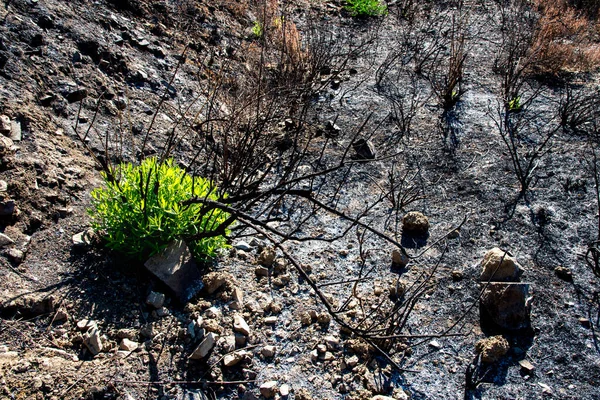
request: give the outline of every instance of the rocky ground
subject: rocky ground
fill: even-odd
[[[394,166],[407,173],[419,199],[397,213],[386,202],[371,210],[370,223],[404,244],[413,260],[398,271],[392,264],[392,245],[375,237],[362,238],[352,232],[333,242],[317,241],[285,245],[316,283],[327,284],[354,276],[367,265],[370,279],[358,286],[359,295],[347,286],[325,286],[324,292],[335,305],[347,302],[346,314],[354,321],[370,316],[375,304],[393,305],[398,293],[431,272],[421,296],[407,317],[407,338],[395,340],[392,360],[400,370],[368,343],[337,325],[307,282],[280,250],[273,250],[264,236],[232,237],[232,248],[203,270],[203,290],[183,305],[168,287],[145,269],[103,249],[99,238],[88,232],[90,191],[102,184],[97,163],[80,139],[99,155],[104,149],[95,132],[124,126],[136,141],[142,140],[143,127],[156,120],[148,151],[160,149],[172,123],[224,63],[245,72],[244,57],[235,51],[252,42],[256,8],[239,1],[106,1],[9,0],[0,9],[0,107],[2,135],[0,139],[0,247],[0,398],[173,399],[233,398],[356,399],[532,398],[599,399],[600,355],[596,331],[600,316],[599,281],[585,261],[588,243],[597,239],[598,207],[590,160],[598,139],[559,132],[537,169],[527,198],[520,198],[509,154],[488,112],[496,97],[499,77],[492,73],[494,27],[484,2],[467,2],[475,9],[464,85],[467,90],[456,109],[458,126],[451,141],[439,132],[439,109],[433,97],[416,114],[412,136],[395,143],[396,124],[387,117],[390,106],[375,84],[375,72],[392,47],[398,25],[390,16],[376,19],[353,19],[338,1],[295,2],[289,11],[303,35],[317,20],[343,43],[369,43],[369,47],[337,71],[322,74],[324,85],[313,105],[316,121],[343,134],[333,149],[342,148],[370,111],[371,149],[382,154],[397,153]],[[531,327],[514,331],[499,330],[480,317],[480,299],[488,278],[481,276],[486,252],[500,247],[499,260],[507,279],[527,283]],[[392,159],[383,157],[354,167],[338,203],[346,210],[360,209],[386,183]],[[428,216],[427,235],[428,252],[416,258],[424,248],[399,221],[411,209]],[[339,233],[345,224],[325,213],[316,215],[308,235],[315,236]],[[551,85],[535,106],[546,111],[559,101],[559,89]],[[598,88],[598,75],[594,71],[571,76],[581,87]],[[184,142],[177,154],[185,166],[193,149]],[[164,96],[168,105],[154,114]]]

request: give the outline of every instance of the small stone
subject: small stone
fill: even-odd
[[[228,282],[233,281],[233,277],[231,274],[220,272],[213,272],[206,274],[203,278],[203,282],[205,289],[208,294],[213,294],[224,286]]]
[[[374,146],[370,141],[363,139],[358,139],[352,143],[352,146],[355,151],[357,159],[374,159],[376,156],[376,152]]]
[[[405,252],[398,249],[394,249],[392,252],[392,266],[395,268],[401,269],[406,267],[409,262],[409,259]]]
[[[312,323],[312,319],[309,313],[307,312],[302,312],[300,315],[300,321],[303,326],[307,326],[311,324]]]
[[[590,328],[591,326],[590,320],[582,317],[578,319],[579,323],[585,328]]]
[[[233,247],[239,250],[245,251],[247,252],[252,250],[252,249],[249,244],[244,241],[238,241]]]
[[[243,291],[237,287],[233,289],[232,293],[232,297],[233,301],[229,304],[230,309],[234,310],[238,310],[242,309],[244,305],[243,300]]]
[[[56,322],[64,322],[68,320],[69,316],[69,315],[65,309],[61,308],[55,313],[54,320]]]
[[[14,146],[14,142],[9,138],[2,135],[0,135],[0,154],[15,150],[14,149],[13,146]]]
[[[248,325],[242,316],[238,314],[234,316],[233,328],[235,332],[237,332],[247,336],[250,334],[250,329]]]
[[[422,236],[427,234],[429,229],[429,220],[425,215],[420,212],[414,211],[408,213],[402,218],[403,228],[402,233]]]
[[[138,349],[139,345],[138,343],[129,339],[125,338],[123,338],[119,346],[120,351],[121,350],[128,351],[134,351]]]
[[[277,319],[279,319],[275,316],[270,316],[265,318],[264,319],[264,323],[267,325],[273,325],[277,323]]]
[[[290,390],[290,386],[287,384],[283,384],[280,388],[279,390],[280,394],[282,397],[286,397],[289,396]]]
[[[14,214],[16,209],[16,206],[14,201],[10,200],[5,202],[0,202],[0,216],[10,216]]]
[[[353,355],[346,360],[346,364],[349,368],[353,368],[357,365],[358,365],[359,360],[358,356],[354,355]]]
[[[169,310],[165,307],[163,306],[156,310],[155,311],[156,316],[160,318],[162,318],[167,316],[170,314]]]
[[[0,180],[0,193],[5,193],[7,191],[8,187],[8,185],[6,181],[2,180]]]
[[[276,257],[276,253],[274,249],[271,247],[265,247],[259,255],[257,259],[257,261],[260,265],[268,267],[271,267]]]
[[[242,347],[246,345],[247,341],[247,336],[240,333],[235,333],[234,337],[235,339],[235,345],[239,347]]]
[[[22,130],[21,123],[18,121],[12,121],[11,126],[10,139],[14,141],[15,142],[20,142],[22,139]]]
[[[317,350],[319,354],[322,354],[326,352],[327,350],[327,346],[324,344],[320,344],[318,345],[317,346]]]
[[[534,371],[535,368],[532,363],[527,360],[523,359],[518,361],[522,369],[525,373],[530,374]]]
[[[97,325],[95,321],[84,319],[81,320],[77,322],[77,327],[80,331],[85,332],[89,330],[89,329],[93,327],[97,327]]]
[[[453,270],[451,274],[453,281],[459,281],[463,279],[464,277],[464,275],[462,271],[457,270]]]
[[[333,351],[338,349],[340,345],[340,339],[331,335],[329,335],[324,338],[325,344],[326,342],[327,349]]]
[[[93,327],[87,331],[84,338],[84,344],[93,355],[99,354],[103,349],[103,343],[101,339],[99,331],[97,327]]]
[[[244,358],[244,354],[241,352],[233,352],[235,353],[228,354],[224,356],[223,360],[223,364],[227,367],[232,367],[240,363]]]
[[[311,361],[315,362],[316,361],[317,361],[319,357],[319,353],[318,353],[317,349],[313,349],[310,354],[311,358]]]
[[[204,339],[198,346],[191,355],[190,358],[191,359],[197,360],[205,358],[215,346],[217,335],[212,332],[209,332]]]
[[[267,277],[269,274],[269,269],[263,266],[259,266],[255,268],[255,272],[256,276],[261,277]]]
[[[505,355],[506,355],[509,349],[509,344],[507,340],[502,336],[494,336],[480,340],[475,344],[475,349],[477,353],[481,354],[481,361],[484,363],[494,363],[498,361]]]
[[[87,246],[91,244],[94,236],[95,234],[94,230],[90,228],[85,231],[80,232],[72,236],[72,241],[74,246],[78,247]]]
[[[10,248],[5,251],[7,258],[11,261],[16,264],[20,264],[23,260],[24,259],[24,255],[23,251],[14,248]]]
[[[497,282],[516,281],[522,272],[521,266],[517,263],[515,258],[499,248],[493,248],[485,254],[482,263],[482,273],[479,280],[483,282],[490,281]]]
[[[263,383],[260,387],[260,391],[261,395],[265,397],[267,399],[274,397],[277,392],[277,388],[278,382],[276,381],[268,381],[270,382]]]
[[[429,342],[429,346],[430,346],[435,349],[438,350],[442,348],[442,345],[436,340],[431,340],[433,341]]]
[[[330,324],[331,320],[331,316],[326,312],[322,312],[324,313],[319,314],[317,318],[317,321],[320,323],[318,324],[326,325]]]
[[[0,133],[5,136],[10,137],[11,129],[11,121],[9,117],[5,115],[1,115],[0,118]]]
[[[542,393],[549,395],[552,395],[553,392],[551,388],[546,384],[538,382],[538,384],[541,388],[542,386]]]
[[[573,280],[572,271],[568,268],[561,266],[557,266],[554,270],[555,273],[557,277],[565,281],[570,282]]]
[[[157,309],[159,309],[163,306],[165,299],[165,295],[161,293],[151,291],[146,300],[146,304],[147,304]]]
[[[0,247],[4,247],[9,245],[14,244],[14,240],[13,240],[9,237],[6,235],[2,233],[0,233]]]
[[[276,347],[272,345],[268,345],[264,347],[263,347],[261,351],[261,353],[264,357],[269,358],[273,357],[274,356],[276,351]]]

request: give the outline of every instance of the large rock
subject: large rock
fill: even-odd
[[[425,215],[420,212],[416,211],[412,211],[405,214],[402,220],[403,226],[402,232],[406,234],[423,236],[428,234],[429,226],[429,220]]]
[[[493,337],[485,338],[480,340],[476,343],[475,348],[476,352],[481,355],[481,361],[484,363],[494,363],[500,360],[504,356],[506,355],[509,349],[509,344],[507,340],[502,336],[491,336]]]
[[[480,308],[483,322],[486,317],[501,328],[509,330],[518,330],[530,327],[530,317],[531,299],[528,297],[529,293],[529,284],[525,283],[505,283],[493,282],[487,286],[482,295],[480,302]]]
[[[482,273],[480,277],[480,281],[489,281],[500,282],[517,281],[522,273],[522,267],[517,263],[515,258],[511,256],[506,252],[496,247],[487,252],[484,257],[482,263]]]
[[[145,267],[153,274],[170,288],[181,302],[187,302],[203,288],[202,276],[185,242],[181,241],[174,241],[161,253],[152,257],[145,263]]]
[[[94,326],[88,330],[84,336],[84,343],[92,355],[96,355],[100,353],[103,349],[103,344],[98,327]]]

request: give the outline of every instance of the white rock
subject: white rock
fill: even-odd
[[[236,365],[240,363],[244,358],[244,354],[241,352],[233,352],[235,353],[228,354],[224,356],[223,360],[223,364],[227,367],[231,367]]]
[[[241,315],[240,316],[239,314],[234,316],[234,321],[233,325],[234,331],[242,334],[246,336],[250,335],[250,329],[248,325]]]
[[[189,359],[201,359],[207,356],[214,347],[217,339],[217,335],[212,332],[209,332],[204,339],[191,355]]]
[[[273,325],[277,323],[277,317],[275,316],[271,316],[264,318],[264,323],[268,325]]]
[[[103,344],[100,335],[99,330],[95,327],[91,327],[93,328],[89,329],[84,338],[84,343],[91,353],[95,355],[99,354],[103,349]]]
[[[0,247],[4,247],[8,245],[14,244],[14,240],[11,239],[11,238],[4,234],[0,233]]]
[[[236,249],[244,251],[249,251],[252,249],[249,244],[244,241],[238,241],[234,246]]]
[[[290,391],[290,386],[287,384],[283,384],[280,388],[279,392],[282,397],[286,397],[289,395]]]
[[[121,350],[130,351],[134,351],[140,346],[137,342],[124,338],[121,342],[119,346],[120,351]]]

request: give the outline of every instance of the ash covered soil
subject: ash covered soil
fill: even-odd
[[[261,6],[233,1],[106,1],[10,0],[0,8],[0,114],[7,117],[7,136],[1,141],[0,370],[0,399],[201,399],[205,398],[378,399],[531,399],[535,398],[600,399],[600,349],[596,335],[600,316],[599,280],[586,261],[588,244],[598,239],[598,204],[592,164],[598,136],[557,130],[533,168],[531,186],[522,197],[510,153],[495,124],[500,78],[493,70],[499,34],[497,11],[486,2],[466,2],[471,11],[462,95],[452,110],[451,130],[440,126],[441,106],[424,79],[400,84],[423,94],[415,112],[410,134],[401,134],[378,75],[398,44],[403,22],[395,18],[400,2],[389,5],[389,15],[377,18],[354,19],[338,1],[280,3],[303,37],[320,28],[341,48],[361,48],[345,61],[321,70],[316,82],[321,86],[309,105],[312,124],[336,135],[317,137],[313,151],[325,149],[324,164],[356,139],[355,133],[369,140],[378,155],[330,178],[343,183],[343,189],[332,192],[339,210],[358,216],[369,201],[377,203],[360,220],[402,243],[412,260],[401,271],[391,267],[394,245],[378,236],[354,228],[345,233],[348,222],[322,209],[311,216],[303,234],[315,238],[341,236],[333,241],[287,241],[284,245],[334,306],[344,305],[344,319],[376,321],[379,310],[396,304],[398,287],[418,288],[418,299],[407,314],[402,337],[393,339],[386,355],[339,325],[295,266],[277,248],[272,261],[268,239],[258,233],[231,238],[232,248],[203,269],[205,289],[186,304],[181,304],[167,287],[144,268],[102,248],[100,238],[73,238],[89,228],[90,191],[102,184],[98,164],[90,152],[107,157],[99,134],[120,127],[139,144],[153,120],[147,153],[160,152],[171,127],[225,66],[242,75],[250,71],[244,52],[259,42],[253,29]],[[501,332],[480,320],[481,260],[494,246],[510,252],[522,267],[521,282],[530,283],[530,328]],[[560,105],[562,81],[567,80],[582,90],[598,90],[598,74],[592,70],[550,80],[532,79],[523,96],[544,89],[528,107],[541,115]],[[418,211],[429,217],[428,237],[416,241],[402,229],[401,218],[409,211]],[[508,346],[493,362],[482,362],[475,349],[477,341],[503,333]],[[390,170],[407,179],[393,194],[411,193],[415,200],[403,207],[378,195],[390,182]],[[187,166],[196,151],[192,140],[184,138],[172,154],[179,163]],[[522,149],[535,148],[544,137],[524,138]],[[330,284],[359,277],[367,270],[366,277],[342,286]],[[436,2],[442,11],[452,9],[450,2]]]

